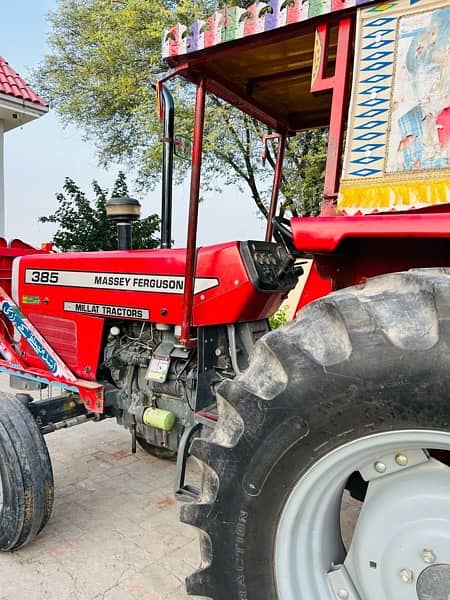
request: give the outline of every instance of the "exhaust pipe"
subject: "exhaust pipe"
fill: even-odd
[[[172,235],[172,198],[173,176],[174,148],[174,103],[172,95],[164,84],[159,84],[159,95],[163,117],[163,134],[162,141],[163,145],[162,164],[162,195],[161,218],[161,248],[170,248]]]
[[[107,218],[117,224],[118,246],[118,250],[128,250],[132,248],[132,223],[140,218],[140,204],[138,200],[127,197],[115,197],[108,200],[105,205]]]

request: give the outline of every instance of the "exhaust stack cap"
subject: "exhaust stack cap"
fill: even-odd
[[[105,205],[107,218],[114,222],[129,223],[139,220],[141,206],[138,200],[128,197],[115,197],[108,200]]]

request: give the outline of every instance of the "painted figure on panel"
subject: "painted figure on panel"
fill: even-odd
[[[403,17],[400,19],[393,100],[387,170],[389,172],[411,171],[421,169],[439,169],[450,165],[450,7]]]

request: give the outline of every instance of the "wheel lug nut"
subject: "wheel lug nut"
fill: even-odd
[[[429,549],[423,549],[422,552],[422,557],[425,563],[430,564],[434,563],[436,559],[436,557],[433,551]]]
[[[411,583],[413,580],[414,576],[412,571],[411,570],[407,568],[402,568],[404,569],[401,569],[399,574],[402,581],[402,582],[407,583]]]
[[[406,466],[408,463],[408,458],[405,454],[401,453],[398,453],[395,457],[395,462],[400,466]]]
[[[339,589],[337,592],[337,598],[339,598],[339,600],[347,600],[349,596],[347,590],[343,589]]]
[[[374,465],[374,469],[379,473],[384,473],[386,470],[386,464],[380,461],[376,461]]]

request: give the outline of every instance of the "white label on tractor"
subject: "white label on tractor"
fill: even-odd
[[[142,319],[149,320],[149,311],[145,309],[139,308],[106,305],[77,302],[64,302],[64,311],[71,312],[83,313],[96,316],[116,317],[125,318]]]
[[[146,379],[157,382],[164,383],[167,377],[167,375],[170,365],[170,358],[165,359],[159,358],[153,356],[151,359],[148,370],[145,376]]]
[[[25,283],[31,284],[86,288],[117,290],[125,291],[156,292],[175,294],[184,294],[184,276],[135,274],[131,273],[119,273],[72,271],[65,271],[38,269],[25,269]],[[215,278],[196,278],[194,293],[198,294],[219,285],[219,280]]]

